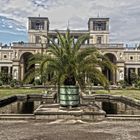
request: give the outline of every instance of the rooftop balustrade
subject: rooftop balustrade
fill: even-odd
[[[93,47],[94,46],[98,48],[123,48],[123,44],[84,44],[83,43],[82,48],[89,47]],[[37,43],[39,44],[35,43],[13,43],[13,47],[31,47],[35,48],[42,47],[43,45],[43,47],[47,45],[44,43]]]
[[[29,47],[36,48],[41,48],[43,45],[43,47],[47,45],[44,43],[17,43],[19,42],[15,43],[14,41],[13,46],[14,47],[27,47],[31,48]]]
[[[83,47],[81,48],[89,47],[93,47],[94,46],[98,48],[123,48],[123,44],[85,44],[81,46]]]

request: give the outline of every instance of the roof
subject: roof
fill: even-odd
[[[99,17],[95,18],[89,18],[88,24],[90,21],[109,21],[110,18],[102,18]]]
[[[29,21],[30,19],[39,20],[47,20],[49,23],[49,18],[47,17],[28,17]]]

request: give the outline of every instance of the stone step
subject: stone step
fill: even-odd
[[[140,117],[140,115],[134,115],[122,114],[106,114],[107,117]]]
[[[120,115],[106,115],[106,119],[109,120],[119,120],[128,121],[131,120],[129,121],[133,120],[137,120],[135,121],[140,120],[140,115],[122,115],[118,114]]]
[[[32,114],[0,114],[0,120],[31,120],[35,119],[35,116]]]

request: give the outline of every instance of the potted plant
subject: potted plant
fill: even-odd
[[[108,80],[106,78],[102,72],[98,67],[102,68],[107,67],[113,71],[114,67],[112,63],[93,46],[94,47],[82,47],[82,45],[85,41],[85,40],[89,39],[89,35],[83,35],[78,38],[76,42],[75,43],[74,37],[70,35],[70,30],[66,30],[66,34],[61,34],[57,31],[56,30],[57,34],[58,42],[60,43],[56,43],[48,37],[47,37],[50,43],[48,48],[47,49],[47,53],[44,53],[42,59],[39,59],[38,63],[40,64],[40,71],[41,75],[44,73],[51,74],[52,76],[51,80],[55,82],[58,86],[58,92],[59,102],[61,106],[69,107],[70,106],[74,107],[80,105],[80,100],[79,89],[83,90],[86,83],[94,80],[92,79],[95,79],[100,82],[100,83],[103,87],[108,88],[109,84]]]
[[[80,102],[79,88],[82,89],[84,88],[87,81],[86,82],[86,77],[87,77],[89,81],[96,77],[96,78],[100,83],[100,84],[106,88],[110,85],[108,81],[99,68],[108,67],[109,69],[114,70],[113,64],[109,61],[110,60],[100,53],[98,51],[94,46],[90,47],[82,48],[82,44],[88,39],[89,39],[89,35],[83,35],[78,38],[76,42],[75,43],[74,37],[70,35],[70,30],[67,30],[66,34],[60,34],[57,30],[57,34],[58,42],[60,43],[56,43],[48,37],[47,37],[51,42],[51,44],[49,44],[49,48],[47,50],[47,54],[45,58],[42,62],[40,66],[41,66],[41,69],[45,69],[45,72],[49,73],[53,73],[52,79],[55,79],[57,84],[58,84],[58,89],[60,105],[63,106],[77,106],[81,103]]]

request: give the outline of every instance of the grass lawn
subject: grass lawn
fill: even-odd
[[[0,98],[7,97],[5,96],[10,96],[20,94],[34,94],[38,93],[39,94],[43,93],[44,89],[33,89],[19,88],[16,89],[12,88],[13,89],[7,88],[3,88],[5,89],[0,89]]]
[[[127,89],[124,89],[120,90],[111,90],[110,92],[103,90],[98,90],[97,89],[96,94],[107,94],[116,95],[120,95],[129,97],[134,98],[140,100],[140,90],[131,90],[129,89],[125,90]]]
[[[6,88],[4,89],[0,89],[0,98],[2,98],[8,96],[20,94],[37,94],[35,93],[39,94],[43,93],[45,89],[29,89],[23,88],[25,89],[21,88],[15,89]],[[96,94],[104,94],[119,95],[126,96],[140,100],[140,90],[128,90],[122,89],[124,90],[111,90],[110,92],[103,90],[96,90]]]

